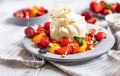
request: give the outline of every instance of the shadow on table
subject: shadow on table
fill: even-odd
[[[9,17],[6,21],[7,24],[9,24],[21,26],[25,26],[25,23],[21,22],[17,20],[15,19],[17,18],[12,17],[10,19]],[[26,22],[26,24],[27,24],[27,23]]]
[[[28,67],[23,64],[20,63],[22,62],[11,60],[6,60],[8,61],[4,60],[0,60],[1,62],[0,63],[1,65],[6,66],[12,68],[20,68],[18,69],[22,68],[20,69],[25,68],[31,68],[29,67]]]

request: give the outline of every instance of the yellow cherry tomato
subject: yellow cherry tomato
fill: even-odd
[[[48,53],[49,52],[54,54],[56,52],[54,51],[58,49],[62,47],[57,43],[50,43],[50,45],[48,49]]]
[[[31,8],[30,13],[34,18],[38,13],[38,10],[35,8]]]
[[[78,52],[80,53],[85,51],[87,47],[87,42],[84,41],[82,47],[81,45]]]
[[[33,37],[33,41],[36,42],[40,40],[47,35],[45,33],[41,33],[41,34],[36,35]]]

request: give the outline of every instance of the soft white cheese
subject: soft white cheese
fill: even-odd
[[[51,10],[49,16],[50,14],[51,19],[50,32],[50,34],[51,38],[57,40],[55,41],[59,41],[61,38],[66,37],[73,39],[74,36],[77,36],[84,37],[86,33],[87,29],[86,21],[85,20],[83,16],[78,15],[71,11],[71,8],[68,6],[64,6],[66,5],[62,6],[56,7]]]

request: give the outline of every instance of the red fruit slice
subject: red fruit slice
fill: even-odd
[[[78,53],[79,49],[79,43],[75,41],[72,42],[68,45],[72,47],[72,52],[71,53],[73,54]]]
[[[50,29],[49,29],[45,31],[46,34],[49,38],[50,36]]]
[[[50,42],[50,40],[47,36],[46,38],[42,38],[40,41],[36,42],[37,47],[41,48],[45,48],[48,47],[48,46]]]
[[[92,13],[90,12],[84,12],[80,15],[85,16],[85,20],[87,20],[91,18],[92,18]]]
[[[57,54],[62,55],[72,54],[71,53],[72,51],[72,47],[70,46],[67,46],[60,48],[54,52]]]
[[[95,47],[95,45],[93,44],[88,44],[86,49],[89,50],[93,50]]]
[[[15,12],[14,15],[15,16],[20,18],[24,18],[25,14],[24,15],[23,11],[17,11],[19,12]]]
[[[29,28],[26,28],[24,32],[25,32],[25,34],[27,37],[32,38],[35,34],[35,30],[31,27],[27,27]]]
[[[113,3],[111,4],[112,8],[112,10],[111,8],[112,12],[115,12],[117,7],[117,4]]]
[[[103,14],[106,15],[111,13],[113,12],[109,9],[104,9]]]
[[[90,9],[93,10],[94,10],[94,6],[97,4],[96,1],[92,1],[90,4]]]
[[[38,25],[37,31],[42,31],[40,30],[44,31],[44,27],[40,25]]]
[[[87,19],[87,23],[94,24],[95,24],[96,20],[97,19],[93,17],[91,18],[88,20]]]
[[[66,37],[63,38],[59,41],[61,42],[59,42],[62,47],[67,46],[71,41],[72,40]]]
[[[107,35],[105,34],[107,33],[102,32],[98,32],[95,36],[96,40],[99,41],[101,41],[104,37],[105,39]]]
[[[44,29],[47,30],[51,29],[50,28],[50,23],[52,22],[46,22],[44,25]]]
[[[99,13],[103,11],[104,9],[104,5],[100,4],[95,4],[94,8],[94,12]]]
[[[119,13],[120,13],[120,4],[118,4],[116,8],[116,12]]]

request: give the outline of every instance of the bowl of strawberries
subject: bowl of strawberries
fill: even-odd
[[[102,18],[106,17],[104,16],[112,13],[120,13],[120,3],[114,3],[116,2],[112,3],[109,3],[102,0],[100,2],[94,1],[91,2],[89,6],[90,8],[90,12],[91,10],[93,14],[98,17]]]
[[[65,37],[64,37],[59,41],[58,41],[51,39],[50,34],[50,26],[51,22],[46,22],[46,23],[42,25],[38,25],[37,29],[30,26],[25,29],[25,35],[26,35],[23,41],[23,44],[26,49],[31,53],[43,59],[52,60],[52,61],[69,62],[75,62],[79,61],[88,60],[96,57],[107,52],[113,46],[115,42],[115,40],[113,36],[110,32],[103,28],[99,26],[97,26],[90,24],[86,25],[88,26],[88,30],[85,37],[74,36],[74,38],[72,39]]]
[[[22,26],[23,24],[23,26],[26,25],[32,25],[45,23],[48,19],[48,14],[46,13],[48,13],[47,9],[46,9],[42,6],[39,7],[39,6],[34,5],[33,7],[27,8],[22,9],[17,11],[13,13],[13,15],[15,19],[15,23]]]

